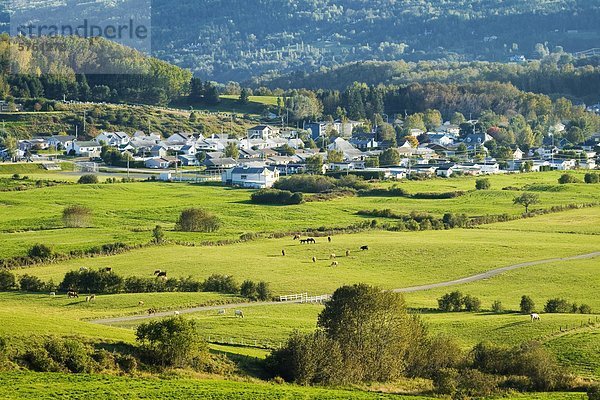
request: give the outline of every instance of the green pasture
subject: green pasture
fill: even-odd
[[[65,273],[83,267],[93,268],[112,267],[115,273],[125,276],[152,276],[156,269],[167,271],[169,277],[184,277],[191,276],[202,279],[216,273],[234,276],[240,283],[246,279],[269,282],[274,293],[280,295],[308,292],[313,295],[331,293],[339,286],[356,283],[367,283],[387,289],[402,288],[462,278],[493,269],[523,262],[590,253],[600,249],[600,236],[512,231],[508,233],[502,230],[457,229],[446,231],[399,232],[374,231],[334,236],[330,244],[326,238],[317,238],[317,245],[303,245],[289,237],[278,239],[266,239],[225,246],[208,246],[192,247],[173,245],[148,247],[113,256],[80,259],[16,270],[16,274],[32,274],[47,280],[61,281]],[[337,267],[331,267],[331,254],[336,254]],[[362,245],[369,245],[369,251],[359,251]],[[350,250],[350,255],[346,258],[345,251]],[[318,261],[312,262],[313,255]]]
[[[482,300],[483,309],[490,310],[493,302],[497,300],[501,301],[505,309],[515,311],[519,310],[521,296],[526,295],[530,296],[535,302],[537,311],[542,312],[547,300],[553,298],[563,298],[578,304],[586,303],[592,307],[593,312],[600,314],[600,297],[596,294],[600,293],[600,257],[590,259],[562,261],[527,267],[507,272],[490,279],[469,283],[447,288],[440,288],[421,292],[406,294],[406,298],[414,306],[430,308],[437,308],[437,299],[444,294],[454,290],[459,290],[465,294],[475,295]]]
[[[172,377],[144,378],[121,377],[104,375],[72,375],[53,373],[33,373],[9,372],[0,374],[0,397],[9,400],[45,400],[61,398],[93,398],[98,400],[129,399],[170,399],[174,400],[196,398],[221,400],[254,399],[274,400],[299,399],[339,400],[344,399],[387,399],[408,400],[435,399],[431,397],[402,395],[339,389],[329,389],[310,387],[301,387],[293,385],[280,385],[255,381],[234,381],[180,378]],[[544,400],[580,400],[586,397],[581,393],[550,393],[516,394],[509,396],[515,399]]]
[[[166,229],[168,239],[192,242],[212,241],[224,239],[238,239],[242,234],[298,231],[307,229],[343,227],[371,219],[355,215],[359,210],[390,209],[397,213],[427,212],[440,216],[447,212],[465,213],[471,216],[506,213],[516,215],[522,212],[522,207],[513,205],[512,200],[518,192],[498,190],[470,192],[458,198],[443,200],[426,200],[386,197],[347,197],[324,202],[314,202],[284,207],[249,204],[250,191],[210,186],[142,182],[128,184],[68,185],[17,192],[0,193],[0,239],[5,245],[0,250],[0,257],[22,256],[35,243],[54,243],[57,251],[89,248],[92,241],[95,245],[120,241],[131,244],[150,241],[152,228],[158,223]],[[190,207],[202,207],[218,215],[223,223],[219,232],[208,234],[175,232],[174,227],[181,211]],[[542,203],[536,207],[546,208],[560,204],[597,202],[600,198],[600,185],[561,185],[558,192],[539,191]],[[60,216],[64,207],[74,204],[85,205],[94,211],[92,228],[70,231],[64,230]],[[449,180],[439,179],[428,181],[402,183],[411,193],[449,190],[448,185],[457,185],[461,190],[474,185],[474,180],[469,177]],[[535,179],[541,183],[557,178],[557,173],[511,175],[513,183],[518,186]],[[501,186],[508,182],[509,176],[490,177]]]

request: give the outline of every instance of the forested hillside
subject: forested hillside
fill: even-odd
[[[0,97],[63,99],[64,95],[68,100],[126,102],[130,103],[165,104],[188,92],[191,76],[190,72],[158,59],[147,56],[135,50],[104,39],[88,40],[76,37],[43,38],[33,39],[20,38],[14,40],[3,34],[0,38]],[[35,51],[44,47],[58,51]]]
[[[454,83],[461,84],[482,81],[510,83],[524,91],[546,94],[554,98],[565,97],[577,102],[592,104],[600,100],[600,68],[597,61],[582,62],[565,53],[551,53],[539,61],[532,61],[524,63],[465,62],[428,61],[415,62],[366,62],[347,64],[336,68],[326,69],[313,73],[298,72],[274,78],[265,77],[254,80],[253,85],[274,88],[293,89],[297,88],[342,90],[356,81],[373,85],[404,85],[414,83]]]
[[[600,3],[587,0],[478,0],[472,1],[364,0],[152,0],[152,26],[153,54],[162,59],[192,70],[200,78],[225,82],[229,80],[242,81],[254,76],[270,73],[286,73],[294,71],[312,71],[351,62],[368,60],[391,61],[403,59],[407,61],[442,59],[453,61],[489,60],[505,61],[514,56],[540,58],[549,50],[561,45],[567,53],[598,47],[600,36]],[[67,17],[75,8],[65,7],[59,11]],[[96,0],[98,4],[110,3],[110,7],[118,7],[121,3]],[[57,2],[47,2],[56,7]]]

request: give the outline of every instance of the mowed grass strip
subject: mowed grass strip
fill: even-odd
[[[554,233],[539,233],[457,229],[445,231],[403,232],[399,233],[380,231],[334,236],[329,244],[326,238],[317,238],[317,245],[303,245],[289,238],[261,240],[221,247],[162,246],[145,248],[114,256],[71,260],[66,262],[16,270],[16,274],[30,274],[60,282],[66,272],[84,267],[93,268],[112,267],[115,273],[125,276],[142,276],[151,277],[156,269],[167,271],[169,277],[184,277],[191,276],[202,279],[214,274],[232,275],[240,282],[246,279],[268,281],[276,295],[309,292],[314,295],[330,293],[342,285],[357,283],[368,283],[386,289],[401,288],[455,279],[522,262],[591,253],[600,249],[600,236],[584,235],[562,235]],[[338,267],[331,267],[331,254],[336,254]],[[369,245],[369,251],[359,251],[362,245]],[[349,257],[345,256],[346,249],[351,251]],[[312,262],[313,255],[318,261]],[[285,248],[286,256],[281,255]]]

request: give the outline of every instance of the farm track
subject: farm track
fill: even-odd
[[[560,258],[555,258],[526,262],[512,265],[495,269],[482,273],[459,279],[437,283],[404,288],[394,289],[392,291],[398,293],[411,293],[439,288],[448,287],[489,279],[507,272],[521,268],[564,261],[568,261],[590,259],[600,257],[600,251],[596,252],[566,257]],[[271,302],[249,303],[242,303],[211,306],[206,306],[190,308],[177,311],[158,312],[150,315],[140,315],[101,319],[89,321],[96,324],[109,325],[122,323],[139,321],[154,318],[208,311],[215,311],[223,309],[234,309],[249,307],[275,305],[298,304],[302,301],[297,301],[277,302],[273,301]]]

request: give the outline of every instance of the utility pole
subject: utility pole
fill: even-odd
[[[83,113],[83,133],[85,136],[86,130],[86,114],[87,110],[84,110]]]

